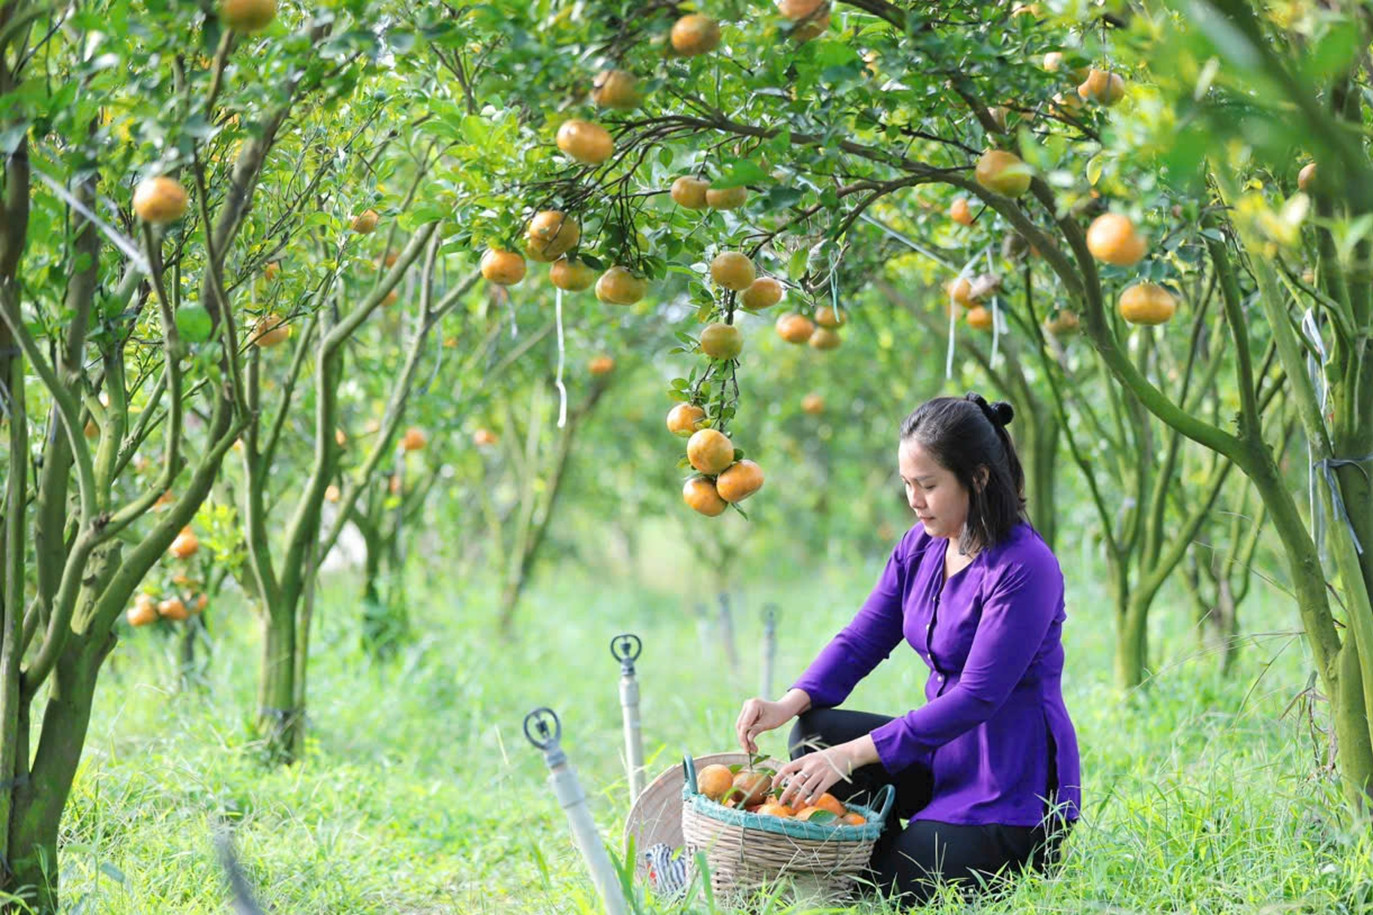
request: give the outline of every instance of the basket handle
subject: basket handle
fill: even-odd
[[[895,792],[894,784],[889,783],[882,786],[878,794],[879,804],[878,817],[884,824],[894,800]]]
[[[689,753],[684,755],[684,770],[685,782],[692,795],[696,795],[700,793],[697,783],[697,775],[695,769],[693,757]]]

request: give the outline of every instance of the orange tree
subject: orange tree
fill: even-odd
[[[0,133],[4,156],[0,250],[0,393],[5,471],[0,551],[0,891],[44,913],[57,907],[56,839],[65,802],[79,763],[98,673],[118,638],[118,622],[139,586],[197,513],[237,435],[252,419],[250,367],[242,352],[259,314],[246,290],[273,251],[302,237],[316,205],[315,182],[332,167],[297,168],[301,126],[349,97],[382,47],[379,31],[352,32],[353,13],[273,23],[274,4],[139,9],[112,4],[51,26],[42,5],[9,3],[0,18]],[[271,188],[273,220],[259,218],[264,186]]]
[[[1362,809],[1373,777],[1373,385],[1363,343],[1368,333],[1373,287],[1365,267],[1368,154],[1354,137],[1364,128],[1357,50],[1368,42],[1358,13],[1322,9],[1262,18],[1235,0],[1055,14],[1038,5],[895,4],[885,0],[757,6],[723,2],[701,10],[613,2],[544,14],[512,6],[475,22],[479,29],[534,37],[505,44],[492,56],[510,87],[507,104],[521,106],[528,145],[517,148],[522,179],[497,219],[512,235],[531,207],[555,207],[581,224],[581,247],[571,253],[606,273],[608,300],[641,295],[643,285],[685,284],[702,325],[732,325],[748,309],[745,293],[746,266],[718,255],[739,253],[787,288],[786,336],[810,334],[822,300],[845,295],[832,281],[840,262],[864,259],[878,232],[864,218],[877,205],[899,206],[924,193],[942,205],[926,212],[908,205],[920,241],[944,242],[973,208],[991,237],[1011,229],[1024,238],[1056,304],[1079,314],[1085,334],[1122,392],[1175,431],[1233,463],[1253,483],[1284,548],[1289,577],[1335,719],[1346,795]],[[1171,345],[1147,327],[1169,321],[1184,277],[1165,252],[1184,247],[1207,262],[1232,350],[1222,366],[1239,402],[1221,424],[1190,412],[1137,351]],[[703,350],[702,367],[679,392],[705,412],[699,447],[687,449],[702,480],[689,495],[697,509],[716,514],[728,502],[718,490],[734,456],[730,423],[746,420],[734,358],[749,342],[722,331]],[[1330,574],[1274,453],[1276,425],[1262,422],[1263,406],[1286,384],[1320,472],[1314,476],[1329,516]],[[1302,179],[1314,196],[1298,191],[1292,143],[1303,136],[1325,171]],[[975,255],[991,238],[966,240]],[[764,309],[769,292],[746,297]],[[1320,369],[1313,378],[1305,360],[1312,355]]]

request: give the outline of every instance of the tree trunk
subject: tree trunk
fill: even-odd
[[[267,757],[270,761],[288,764],[297,760],[304,741],[304,713],[303,702],[297,707],[296,681],[296,601],[293,596],[288,600],[283,597],[277,606],[267,605],[263,618],[264,631],[262,670],[259,691],[258,732],[262,736]]]

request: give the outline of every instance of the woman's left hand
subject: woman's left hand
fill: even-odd
[[[856,742],[850,742],[810,753],[786,763],[777,770],[773,783],[785,785],[779,802],[798,810],[811,805],[832,786],[848,778],[859,765]]]

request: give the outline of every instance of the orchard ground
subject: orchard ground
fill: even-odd
[[[176,693],[173,643],[144,632],[126,638],[107,669],[62,835],[64,904],[72,913],[223,913],[229,898],[210,838],[216,822],[231,821],[247,876],[271,911],[294,913],[591,913],[599,911],[538,754],[521,735],[522,717],[533,707],[550,704],[564,721],[564,742],[603,833],[616,853],[628,803],[622,758],[617,667],[607,648],[613,634],[633,630],[645,642],[639,670],[650,777],[689,752],[731,751],[734,718],[743,699],[757,693],[762,605],[780,604],[777,694],[860,605],[884,558],[818,566],[816,580],[800,583],[756,569],[732,592],[743,673],[732,679],[722,645],[702,653],[691,591],[697,580],[660,536],[642,557],[643,571],[676,568],[677,575],[640,575],[661,591],[632,584],[633,576],[589,576],[568,564],[540,576],[520,614],[518,644],[502,645],[491,634],[496,588],[416,577],[412,593],[424,628],[418,641],[390,665],[374,665],[357,648],[356,584],[346,572],[326,577],[312,646],[310,743],[303,763],[278,769],[262,766],[248,740],[260,635],[249,610],[224,599],[215,609],[216,653],[202,689]],[[1292,699],[1306,687],[1312,666],[1287,597],[1266,579],[1243,609],[1249,638],[1232,679],[1221,679],[1215,658],[1198,649],[1185,602],[1173,593],[1153,619],[1158,657],[1171,659],[1145,690],[1122,700],[1111,682],[1112,628],[1098,564],[1072,546],[1060,552],[1068,582],[1066,699],[1081,741],[1086,810],[1057,879],[1022,878],[1008,895],[980,902],[985,912],[1361,912],[1373,907],[1373,838],[1338,831],[1339,792],[1315,759],[1326,743]],[[918,696],[925,671],[904,645],[858,688],[848,706],[896,714]],[[759,740],[764,752],[784,752],[784,729]],[[950,900],[927,911],[966,911]]]

